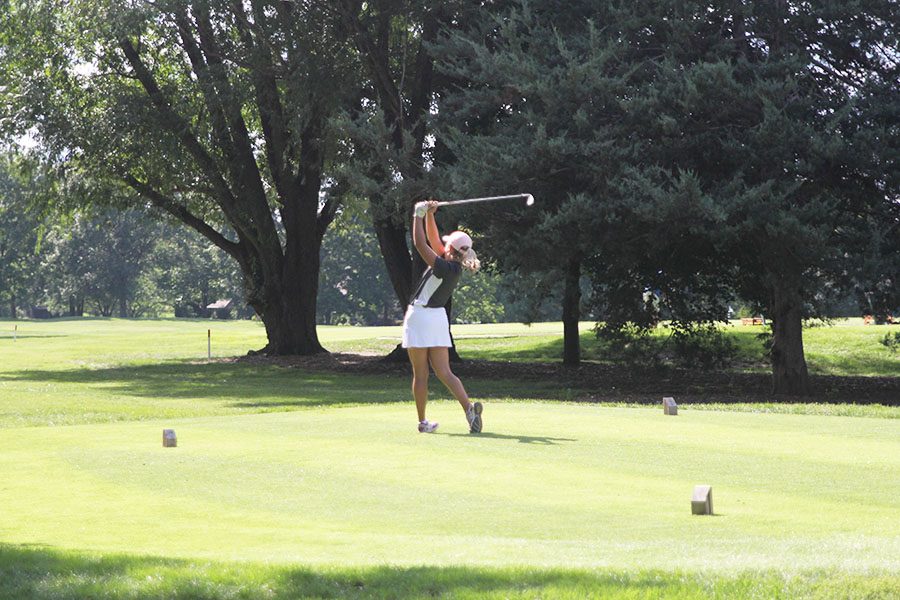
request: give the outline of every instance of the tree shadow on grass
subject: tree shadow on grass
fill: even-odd
[[[48,548],[0,544],[0,597],[40,600],[181,599],[260,598],[283,600],[302,598],[366,599],[371,598],[635,598],[853,597],[892,598],[900,586],[900,575],[886,572],[858,574],[836,571],[785,574],[775,570],[720,573],[652,570],[535,568],[531,567],[496,568],[415,566],[341,567],[315,567],[238,562],[228,563],[143,556],[92,554]]]
[[[0,382],[25,382],[48,384],[96,386],[101,395],[121,395],[152,399],[160,401],[187,399],[201,401],[223,402],[231,408],[257,409],[410,402],[409,375],[404,371],[371,374],[281,367],[274,365],[228,362],[199,363],[190,361],[170,361],[164,363],[55,370],[39,369],[0,373]],[[514,396],[521,398],[548,398],[546,391],[551,388],[520,383],[491,380],[480,386],[478,397],[488,399]],[[433,399],[446,396],[442,385],[433,377],[431,388]]]
[[[17,334],[13,334],[12,332],[0,332],[0,341],[4,340],[8,340],[12,343],[26,339],[39,339],[58,338],[69,337],[68,334],[36,333],[25,333],[21,332]]]
[[[405,398],[408,393],[404,382],[398,378],[396,382],[386,382],[384,377],[347,377],[338,373],[308,372],[255,365],[215,363],[165,362],[155,364],[56,370],[30,370],[0,373],[0,381],[17,382],[52,383],[66,385],[96,386],[101,394],[117,394],[155,399],[160,401],[186,399],[225,402],[234,407],[250,408],[330,405],[354,403],[379,403],[394,402]]]
[[[544,568],[408,567],[315,567],[248,563],[222,563],[144,556],[92,554],[41,547],[0,544],[0,598],[59,599],[157,599],[271,598],[277,600],[301,598],[403,598],[443,597],[540,598],[554,597],[585,598],[626,596],[631,598],[706,597],[714,589],[722,597],[730,597],[728,591],[746,591],[747,582],[757,586],[757,597],[767,596],[766,591],[782,591],[785,582],[777,575],[752,574],[718,578],[674,572],[650,571],[548,569]],[[889,577],[883,586],[893,583]]]

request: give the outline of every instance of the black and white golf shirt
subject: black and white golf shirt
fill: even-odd
[[[417,287],[412,295],[409,303],[413,305],[420,305],[433,308],[440,308],[446,305],[461,276],[462,266],[459,262],[446,260],[440,257],[436,257],[434,266],[426,269]]]

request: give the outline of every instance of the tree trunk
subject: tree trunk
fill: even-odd
[[[579,325],[581,296],[580,283],[580,259],[572,258],[568,262],[565,268],[565,282],[562,317],[564,330],[563,364],[573,366],[580,364],[580,339],[578,325]]]
[[[278,281],[274,281],[252,291],[252,300],[251,305],[263,321],[267,333],[268,343],[261,351],[251,351],[251,354],[263,353],[270,355],[308,355],[326,352],[318,340],[316,326],[316,301],[318,278],[318,266],[302,268],[295,264],[291,266],[292,261],[285,260],[285,276]]]
[[[411,256],[406,240],[406,228],[397,225],[389,218],[374,220],[374,226],[381,252],[390,280],[401,306],[406,306],[413,287],[413,274],[410,268]]]
[[[68,313],[70,317],[82,316],[82,313],[79,313],[78,308],[78,304],[76,296],[74,294],[70,294],[68,301],[69,307],[69,313]]]
[[[17,301],[16,294],[12,293],[10,297],[9,304],[11,319],[17,319]]]
[[[241,263],[246,288],[249,282],[260,282],[247,294],[248,302],[263,319],[269,342],[262,352],[271,355],[309,355],[326,352],[318,340],[316,317],[317,298],[320,272],[320,249],[326,226],[316,222],[320,171],[310,168],[295,201],[283,208],[282,215],[285,232],[284,248],[276,237],[249,251],[251,258]]]
[[[406,229],[396,224],[389,218],[375,219],[374,224],[382,255],[393,288],[397,296],[400,305],[405,311],[416,280],[416,262],[411,255],[406,239]],[[383,360],[387,362],[406,362],[408,358],[407,350],[398,344]]]
[[[773,336],[771,356],[773,375],[773,394],[805,396],[810,394],[809,377],[804,355],[802,335],[802,303],[798,289],[789,285],[777,286],[773,293],[773,300],[771,304]]]

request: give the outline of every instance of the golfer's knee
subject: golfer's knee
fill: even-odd
[[[446,382],[456,377],[455,376],[452,371],[449,367],[443,368],[438,367],[434,369],[436,375],[442,382]]]

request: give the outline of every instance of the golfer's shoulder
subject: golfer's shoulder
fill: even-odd
[[[459,275],[462,271],[462,266],[459,262],[445,259],[441,257],[436,257],[433,269],[435,275],[441,278],[449,274]]]

